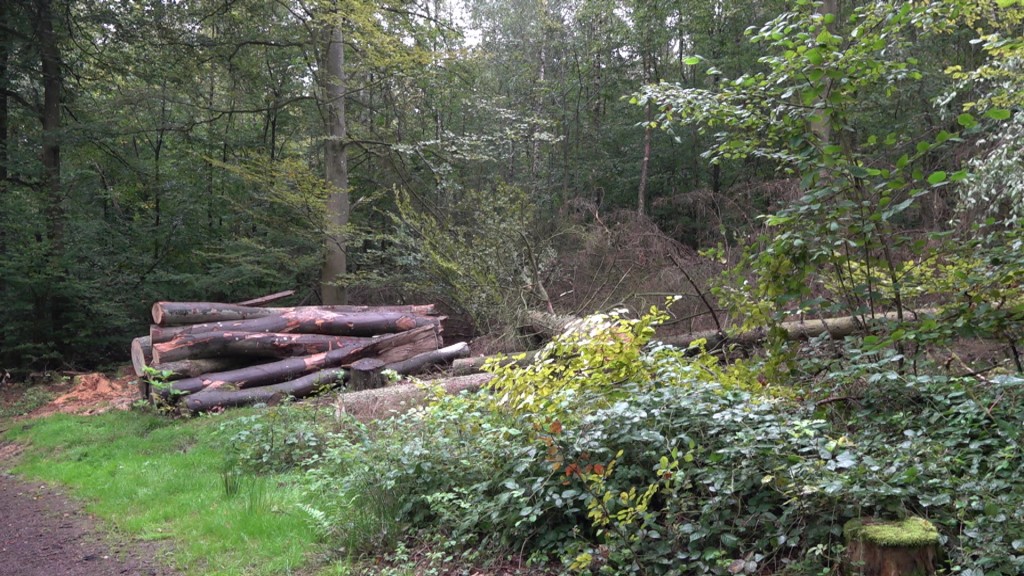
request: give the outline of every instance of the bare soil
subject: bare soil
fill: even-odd
[[[131,541],[115,537],[104,530],[96,519],[84,512],[82,504],[70,498],[59,489],[45,484],[28,482],[6,472],[21,450],[15,444],[0,444],[0,576],[113,576],[118,575],[171,576],[177,573],[162,564],[161,559],[167,553],[159,543]]]
[[[21,451],[20,445],[0,441],[0,576],[112,576],[116,575],[171,576],[177,573],[166,566],[167,550],[161,543],[134,541],[111,534],[97,519],[85,512],[83,504],[71,498],[59,488],[42,483],[26,481],[9,473]],[[65,381],[58,380],[40,384],[52,401],[17,419],[31,418],[61,412],[80,414],[94,414],[108,410],[129,408],[137,393],[130,378],[110,379],[101,374],[84,374]],[[30,387],[7,382],[0,387],[0,408],[16,407]],[[7,427],[0,422],[0,432]]]

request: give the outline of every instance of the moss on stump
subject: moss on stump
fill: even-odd
[[[842,572],[847,576],[935,576],[938,555],[939,533],[933,524],[922,518],[911,517],[900,521],[886,522],[870,519],[854,519],[844,524],[844,534],[848,543]]]

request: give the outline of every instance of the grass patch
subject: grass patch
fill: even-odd
[[[217,575],[286,575],[304,566],[317,547],[315,535],[299,505],[302,497],[297,475],[291,474],[241,474],[232,479],[234,491],[225,490],[225,447],[216,432],[224,417],[174,421],[156,415],[134,412],[111,412],[97,416],[81,417],[58,415],[14,426],[5,437],[29,445],[15,471],[26,476],[69,486],[76,495],[88,501],[88,510],[107,521],[119,533],[147,540],[170,540],[174,543],[177,567],[190,574]]]

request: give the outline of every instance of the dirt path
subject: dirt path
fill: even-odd
[[[161,548],[157,543],[139,542],[120,542],[103,532],[95,519],[84,512],[81,504],[70,499],[58,489],[39,483],[27,482],[7,473],[16,453],[13,446],[0,443],[0,576],[113,576],[117,575],[172,576],[176,573],[160,565]]]

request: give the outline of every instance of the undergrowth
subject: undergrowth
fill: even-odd
[[[638,320],[604,316],[584,331],[552,344],[534,366],[500,368],[492,390],[477,396],[440,397],[429,406],[371,427],[354,423],[326,437],[323,451],[307,461],[305,507],[323,538],[339,544],[347,556],[378,554],[412,542],[423,542],[438,553],[438,563],[479,563],[512,555],[577,574],[823,574],[836,569],[843,550],[842,525],[851,518],[923,516],[940,526],[949,574],[1019,574],[1024,567],[1024,479],[1020,378],[1006,375],[985,380],[899,373],[881,359],[873,369],[884,375],[854,401],[815,402],[798,389],[769,382],[754,361],[725,365],[706,353],[690,359],[680,350],[648,342],[655,313]]]

